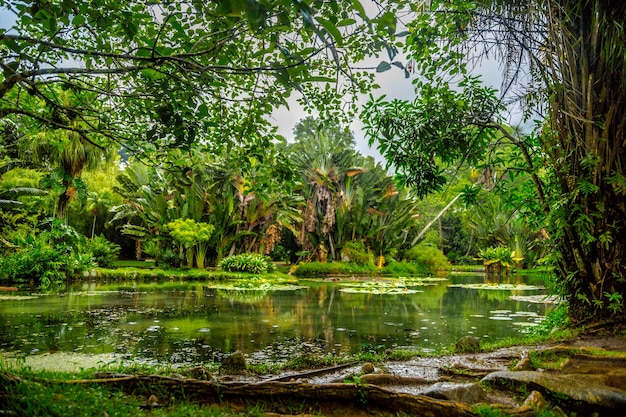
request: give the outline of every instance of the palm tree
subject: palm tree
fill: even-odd
[[[67,110],[63,122],[66,128],[60,129],[53,129],[41,126],[34,129],[32,133],[25,135],[21,145],[24,154],[33,162],[44,166],[51,170],[47,183],[52,186],[56,182],[60,182],[60,191],[56,213],[56,217],[61,219],[65,217],[68,204],[77,197],[77,193],[85,188],[80,179],[81,173],[86,169],[92,169],[116,155],[110,147],[97,143],[102,139],[93,134],[88,136],[81,131],[81,126],[88,122],[78,117],[71,109],[75,106],[79,106],[83,98],[75,96],[70,90],[58,90],[57,94]]]

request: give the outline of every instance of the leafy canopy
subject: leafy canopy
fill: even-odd
[[[352,95],[366,91],[373,86],[373,75],[357,67],[361,60],[386,48],[392,54],[396,28],[395,10],[402,7],[403,1],[368,11],[359,0],[337,2],[288,0],[157,1],[127,0],[54,0],[48,1],[0,0],[0,7],[15,17],[14,26],[0,31],[0,119],[9,117],[23,124],[27,120],[52,127],[72,130],[84,135],[96,131],[106,140],[118,143],[137,153],[162,151],[169,148],[188,148],[197,142],[209,149],[236,141],[254,140],[275,133],[265,117],[278,107],[286,105],[293,92],[297,92],[303,104],[333,118],[354,115]],[[73,90],[76,99],[71,108],[63,104],[58,90]],[[69,120],[80,120],[80,124],[70,124]]]

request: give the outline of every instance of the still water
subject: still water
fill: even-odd
[[[426,351],[448,346],[467,334],[491,341],[522,334],[527,328],[541,321],[546,311],[546,304],[529,301],[526,296],[546,294],[540,286],[499,290],[469,287],[465,284],[483,284],[484,276],[451,276],[447,279],[383,293],[352,291],[345,283],[305,280],[286,290],[231,290],[211,288],[209,283],[193,283],[178,289],[156,287],[138,291],[98,291],[98,284],[84,284],[80,290],[60,295],[36,295],[20,298],[0,297],[0,351],[29,355],[53,352],[114,353],[138,360],[179,364],[217,361],[233,351],[268,357],[287,356],[294,354],[286,346],[340,354],[400,347]],[[513,284],[528,284],[523,277],[518,277]]]

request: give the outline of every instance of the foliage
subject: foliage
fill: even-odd
[[[343,245],[341,252],[341,258],[343,262],[348,262],[353,263],[359,265],[374,265],[373,255],[365,246],[364,242],[348,242]]]
[[[530,328],[528,331],[531,335],[545,336],[553,334],[557,330],[569,327],[569,322],[568,318],[567,305],[562,303],[558,305],[553,309],[547,310],[545,320],[538,325]]]
[[[472,165],[479,161],[484,149],[493,139],[496,131],[494,127],[483,127],[499,109],[499,102],[495,95],[495,90],[481,86],[479,78],[469,77],[459,83],[460,92],[447,88],[447,83],[441,79],[430,78],[416,85],[417,97],[413,103],[397,100],[389,102],[384,101],[385,96],[371,100],[365,107],[361,117],[365,124],[364,128],[370,139],[370,146],[376,141],[380,152],[386,157],[388,165],[396,167],[398,180],[405,184],[413,187],[418,196],[423,197],[430,193],[443,190],[446,179],[442,168],[454,164],[461,160]]]
[[[56,286],[68,279],[76,278],[82,272],[96,266],[91,255],[83,252],[85,245],[84,237],[77,234],[74,230],[55,219],[49,223],[50,229],[34,237],[30,235],[18,243],[18,248],[13,252],[0,258],[0,278],[11,282],[24,283],[34,283],[44,289]]]
[[[101,280],[121,281],[150,282],[157,281],[159,286],[164,282],[177,283],[171,285],[179,285],[184,286],[186,281],[207,281],[216,282],[230,280],[235,280],[239,282],[258,276],[258,274],[252,275],[248,273],[230,272],[218,270],[202,269],[184,269],[182,268],[174,269],[124,267],[110,269],[96,268],[96,274]],[[273,272],[262,275],[275,282],[293,281],[293,279],[282,273]]]
[[[75,0],[71,2],[71,14],[65,2],[33,3],[25,0],[1,0],[0,8],[16,20],[0,37],[2,69],[0,80],[0,118],[30,119],[50,128],[63,129],[87,138],[93,132],[121,144],[134,153],[166,152],[168,148],[188,148],[197,143],[214,150],[222,145],[254,140],[274,133],[266,118],[275,108],[285,105],[291,93],[299,93],[303,104],[335,118],[354,116],[352,106],[344,107],[350,95],[361,93],[374,84],[371,74],[351,67],[369,55],[387,50],[390,57],[395,56],[396,11],[404,2],[366,11],[360,1],[339,2],[265,1],[178,2],[108,1]],[[72,93],[75,98],[71,106],[66,105],[59,91]],[[76,119],[87,122],[78,126],[72,124]]]
[[[271,272],[275,269],[272,261],[269,258],[259,254],[253,253],[245,253],[225,258],[219,262],[218,269],[230,272],[244,272],[256,274]]]
[[[316,262],[301,262],[292,271],[293,275],[300,277],[321,277],[331,275],[371,275],[377,272],[373,264],[362,265],[362,266],[350,263],[340,262],[330,262],[326,263]]]
[[[114,263],[118,258],[119,253],[121,249],[119,245],[108,241],[103,235],[99,235],[92,238],[87,241],[86,249],[92,256],[95,263],[102,268],[109,268],[113,267]]]
[[[170,233],[178,243],[187,250],[187,260],[189,268],[193,266],[194,252],[195,250],[195,259],[198,268],[204,268],[204,262],[206,251],[206,245],[210,238],[215,228],[212,224],[197,222],[192,219],[177,219],[167,224]]]
[[[382,268],[382,274],[387,275],[396,276],[419,275],[430,274],[433,272],[426,268],[423,265],[412,262],[408,262],[404,261],[401,262],[395,261],[389,262]]]
[[[446,256],[438,248],[425,244],[419,244],[404,252],[404,258],[405,258],[423,269],[423,273],[434,273],[451,270],[450,264]]]
[[[274,261],[289,262],[289,254],[286,248],[282,245],[278,244],[279,245],[275,245],[269,255],[272,260]]]
[[[305,118],[295,126],[295,143],[288,146],[285,152],[301,172],[301,184],[298,188],[307,203],[302,209],[302,223],[296,236],[300,251],[309,251],[312,259],[321,260],[320,252],[327,251],[329,260],[340,260],[340,249],[351,242],[363,242],[371,251],[374,256],[387,256],[405,242],[406,234],[415,226],[416,203],[412,194],[405,188],[397,186],[384,168],[371,158],[364,157],[354,150],[354,135],[346,129],[324,120]]]
[[[498,265],[503,268],[508,269],[514,266],[513,256],[513,252],[507,247],[499,246],[494,247],[489,247],[479,251],[478,255],[478,259],[482,260],[485,266]]]
[[[547,260],[557,266],[559,289],[568,299],[570,317],[579,322],[607,319],[625,322],[626,315],[615,295],[626,293],[623,265],[626,249],[623,239],[626,214],[618,208],[624,206],[624,153],[620,151],[624,138],[624,112],[617,110],[626,100],[626,56],[623,49],[611,46],[626,44],[626,4],[596,0],[550,0],[545,4],[534,1],[494,1],[476,2],[437,0],[423,5],[417,18],[411,23],[405,45],[409,56],[416,64],[416,100],[412,103],[387,101],[373,98],[363,114],[370,139],[378,142],[382,152],[400,171],[400,177],[408,183],[423,184],[422,194],[441,188],[445,167],[463,163],[477,164],[486,153],[496,154],[493,145],[505,142],[517,149],[509,153],[512,163],[499,179],[512,187],[497,187],[524,216],[534,228],[549,237],[550,255]],[[468,64],[494,54],[503,59],[504,79],[501,95],[479,84],[476,78],[468,74]],[[539,118],[535,132],[525,135],[513,132],[502,124],[501,103],[521,98],[525,120]],[[442,147],[448,138],[455,138],[462,148],[453,143]]]

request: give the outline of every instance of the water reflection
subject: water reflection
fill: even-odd
[[[230,290],[210,288],[208,282],[183,290],[120,291],[110,292],[77,292],[59,296],[45,295],[36,299],[0,300],[0,349],[28,354],[55,351],[94,353],[121,353],[133,358],[180,363],[195,363],[222,359],[224,355],[237,350],[251,354],[270,350],[279,352],[281,346],[291,344],[311,350],[341,353],[353,353],[363,349],[384,349],[397,346],[428,350],[451,345],[462,336],[469,335],[491,340],[518,335],[528,326],[538,322],[545,313],[545,305],[511,300],[509,296],[541,294],[542,290],[524,291],[479,290],[449,285],[460,283],[484,283],[482,276],[451,277],[449,281],[440,281],[427,286],[410,287],[418,291],[381,294],[342,291],[345,286],[332,282],[303,281],[305,288],[283,291]]]

